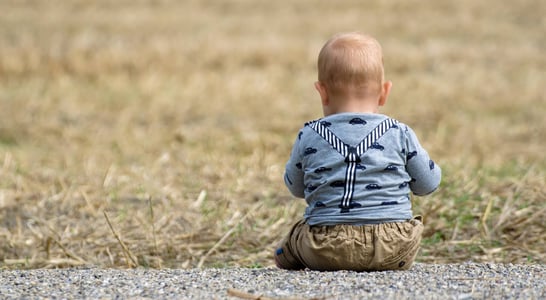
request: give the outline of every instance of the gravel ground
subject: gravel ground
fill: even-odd
[[[465,263],[463,264],[416,264],[410,271],[361,273],[342,271],[337,272],[287,271],[270,268],[256,269],[235,268],[217,269],[164,269],[160,270],[144,269],[133,269],[129,270],[93,268],[22,270],[0,270],[0,299],[34,299],[38,298],[61,299],[252,299],[407,299],[546,299],[546,265],[481,264]]]

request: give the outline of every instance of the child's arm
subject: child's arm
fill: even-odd
[[[410,188],[415,195],[421,196],[429,194],[435,191],[439,186],[441,179],[441,168],[432,161],[427,152],[420,144],[415,134],[411,128],[407,127],[406,134],[406,168],[411,178],[410,184]]]
[[[304,173],[302,169],[302,156],[299,150],[300,146],[300,142],[301,132],[293,146],[290,158],[286,165],[284,177],[285,184],[290,192],[295,196],[300,198],[304,198],[305,196],[304,192],[305,188],[304,181]]]

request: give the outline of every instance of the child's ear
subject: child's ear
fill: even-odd
[[[378,105],[381,106],[385,105],[386,102],[390,93],[392,87],[392,83],[391,81],[387,81],[383,83],[380,96]]]
[[[319,81],[318,81],[314,83],[314,85],[316,89],[319,93],[321,98],[321,101],[323,106],[327,106],[329,103],[328,92],[327,94],[326,86],[322,83]]]

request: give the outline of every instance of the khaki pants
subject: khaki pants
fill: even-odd
[[[350,225],[316,226],[310,226],[301,220],[293,226],[290,232],[281,243],[275,253],[275,260],[278,268],[295,270],[307,268],[314,270],[328,271],[341,270],[368,271],[395,270],[406,270],[410,268],[420,247],[421,238],[423,230],[422,218],[419,216],[405,222],[358,226]]]

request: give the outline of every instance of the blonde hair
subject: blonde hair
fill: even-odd
[[[318,59],[318,80],[329,88],[330,92],[337,93],[341,92],[350,87],[370,87],[376,83],[379,90],[384,79],[384,75],[382,49],[378,41],[371,36],[356,32],[348,32],[335,35],[327,41],[321,50]]]

